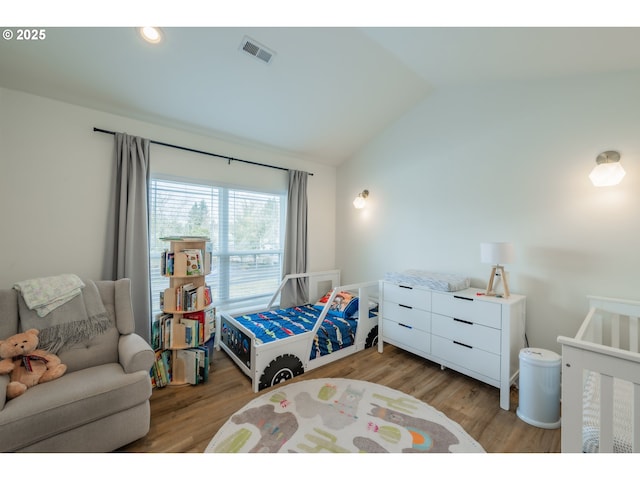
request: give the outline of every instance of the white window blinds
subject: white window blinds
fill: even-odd
[[[285,194],[275,194],[192,182],[152,178],[149,196],[149,210],[150,216],[149,235],[152,301],[152,311],[154,316],[160,312],[159,301],[160,292],[169,287],[169,280],[160,274],[160,260],[162,253],[170,244],[159,239],[168,236],[208,236],[210,240],[208,247],[212,255],[212,271],[205,281],[211,286],[214,303],[218,309],[236,311],[266,304],[279,285],[282,275],[283,242],[285,214]]]

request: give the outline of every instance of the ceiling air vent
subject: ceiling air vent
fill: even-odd
[[[265,47],[252,39],[248,37],[244,37],[241,44],[241,50],[250,55],[268,64],[272,61],[275,52]]]

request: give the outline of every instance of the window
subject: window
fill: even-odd
[[[205,280],[211,287],[215,306],[221,309],[232,311],[266,304],[278,287],[282,277],[285,207],[285,194],[277,194],[184,181],[152,178],[149,195],[149,237],[151,271],[150,276],[153,316],[160,313],[159,298],[160,292],[169,287],[169,279],[160,275],[160,259],[162,253],[170,244],[159,239],[166,236],[189,235],[206,235],[211,239],[206,248],[212,253],[212,270]]]

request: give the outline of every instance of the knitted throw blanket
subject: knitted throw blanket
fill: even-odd
[[[28,307],[23,296],[19,294],[19,312],[22,332],[34,327],[39,330],[39,343],[38,348],[57,354],[64,347],[90,339],[105,332],[111,326],[112,322],[103,304],[97,287],[92,280],[83,280],[84,286],[79,293],[43,316],[39,315],[37,311]]]
[[[61,275],[31,279],[16,283],[14,289],[20,292],[26,304],[30,309],[34,309],[41,317],[46,315],[59,306],[67,302],[80,293],[81,289],[85,286],[81,279],[77,275],[71,274],[63,274]]]

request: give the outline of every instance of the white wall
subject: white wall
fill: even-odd
[[[0,88],[0,213],[1,223],[0,246],[0,288],[10,288],[16,281],[68,272],[94,279],[103,278],[102,259],[106,243],[106,226],[114,148],[112,135],[93,132],[94,127],[112,131],[120,131],[164,142],[267,164],[312,172],[308,182],[309,212],[309,269],[314,270],[335,269],[335,168],[304,160],[268,149],[193,134],[6,89]],[[287,191],[287,174],[283,171],[236,163],[227,164],[225,160],[156,145],[151,145],[151,167],[153,172],[182,176],[197,176],[234,185],[264,188],[274,191]]]
[[[516,245],[516,263],[507,266],[512,292],[527,295],[527,334],[530,345],[559,352],[556,336],[574,334],[587,311],[586,294],[639,299],[640,241],[640,74],[625,74],[587,78],[488,86],[484,88],[459,88],[437,91],[371,143],[359,155],[338,169],[337,224],[337,260],[348,282],[380,278],[388,271],[398,271],[411,268],[468,275],[475,287],[486,288],[491,266],[480,263],[479,246],[482,241],[511,241]],[[599,153],[610,149],[620,151],[627,175],[621,185],[607,189],[594,188],[587,178]],[[365,188],[371,190],[367,210],[357,211],[351,205],[352,197]]]
[[[517,263],[507,266],[513,291],[527,295],[527,333],[531,345],[558,351],[557,334],[573,335],[586,311],[585,295],[593,294],[640,299],[637,280],[640,263],[637,247],[640,236],[640,166],[640,75],[623,75],[436,91],[339,170],[265,149],[192,134],[14,91],[0,88],[0,209],[2,221],[0,240],[0,288],[9,288],[18,280],[71,271],[90,278],[101,278],[114,137],[92,131],[94,126],[265,163],[310,171],[310,271],[341,267],[345,282],[382,278],[384,272],[413,268],[469,275],[474,286],[485,287],[490,269],[479,261],[479,242],[490,240],[515,242]],[[284,173],[225,161],[152,145],[152,169],[175,175],[186,169],[198,169],[203,177],[249,186],[269,184],[273,188],[286,188]],[[627,176],[619,187],[603,190],[591,186],[587,177],[599,152],[611,149],[620,150]],[[352,198],[365,187],[371,191],[368,209],[357,212],[351,205]]]

